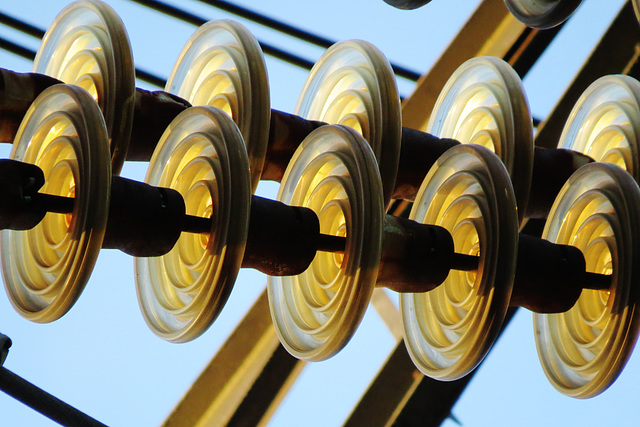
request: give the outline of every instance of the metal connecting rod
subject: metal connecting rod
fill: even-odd
[[[3,392],[50,419],[64,426],[74,426],[105,427],[105,425],[63,401],[59,399],[2,366],[12,342],[6,335],[0,334],[0,388]]]
[[[118,249],[133,256],[146,257],[160,256],[170,252],[182,232],[209,234],[212,229],[211,219],[187,215],[184,200],[177,191],[119,177],[113,175],[107,227],[102,247]],[[347,238],[321,234],[317,215],[310,209],[288,205],[254,195],[251,200],[249,233],[242,265],[273,276],[296,275],[306,271],[318,251],[344,252],[347,246]],[[443,228],[385,214],[383,238],[383,250],[377,285],[401,292],[423,292],[431,290],[443,283],[451,269],[469,271],[479,269],[479,257],[456,253],[450,233]],[[571,246],[559,245],[521,233],[519,238],[518,259],[512,305],[525,307],[537,312],[561,312],[573,307],[583,288],[606,289],[610,286],[610,276],[586,272],[584,256],[580,250]],[[37,192],[44,183],[43,173],[37,166],[12,160],[0,160],[0,227],[24,231],[37,225],[47,212],[67,214],[74,212],[74,199]]]

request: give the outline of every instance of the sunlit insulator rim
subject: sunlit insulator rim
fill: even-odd
[[[564,127],[557,148],[571,149],[588,155],[598,162],[612,162],[625,169],[638,181],[640,177],[640,82],[631,76],[621,75],[609,75],[600,78],[593,82],[583,93],[574,106]]]
[[[268,76],[263,53],[255,36],[245,27],[238,22],[227,20],[216,20],[201,25],[185,44],[174,65],[166,85],[166,90],[185,99],[194,105],[205,105],[201,101],[205,100],[208,105],[224,107],[215,103],[227,104],[224,109],[230,114],[240,129],[248,151],[252,181],[252,188],[254,193],[259,182],[266,155],[269,134],[270,118],[270,97]],[[216,76],[227,80],[230,84],[220,93],[212,93],[209,87],[204,94],[202,85]],[[216,68],[211,62],[216,59],[225,59]]]
[[[531,28],[542,29],[548,29],[564,23],[576,10],[583,0],[548,0],[544,1],[534,0],[505,0],[505,3],[510,12],[520,21]]]
[[[400,307],[405,333],[405,344],[414,363],[425,375],[442,380],[455,380],[468,374],[482,361],[499,334],[509,305],[515,272],[518,232],[515,198],[507,172],[498,157],[485,147],[470,145],[459,145],[447,151],[430,171],[421,187],[409,217],[419,222],[434,223],[449,228],[454,238],[456,252],[481,256],[478,272],[451,272],[446,282],[432,291],[419,294],[400,294]],[[467,242],[462,237],[475,235],[478,242]]]
[[[513,68],[501,59],[493,57],[476,57],[465,62],[452,74],[440,93],[427,125],[426,131],[439,137],[456,139],[465,144],[490,138],[494,148],[509,172],[516,196],[519,222],[522,224],[527,206],[533,173],[534,146],[533,141],[533,127],[527,98],[521,80]],[[474,133],[465,136],[458,131],[468,125],[471,119],[477,120],[477,114],[487,119],[480,121]]]
[[[324,360],[338,353],[351,338],[363,317],[371,297],[377,277],[382,247],[382,223],[384,213],[380,179],[374,155],[368,143],[354,130],[343,126],[324,126],[311,133],[297,150],[288,166],[281,184],[278,199],[284,203],[310,207],[318,214],[321,232],[346,236],[347,240],[345,254],[319,253],[305,273],[298,276],[268,278],[268,295],[272,318],[279,338],[285,348],[297,358],[310,361]]]
[[[308,119],[328,122],[332,124],[347,124],[354,117],[354,110],[363,110],[367,117],[360,117],[359,126],[364,127],[361,131],[370,143],[377,159],[382,179],[384,202],[388,204],[394,189],[400,152],[402,122],[400,104],[394,73],[390,64],[382,52],[372,44],[359,40],[350,40],[336,43],[328,49],[316,63],[310,73],[301,92],[294,113]],[[361,102],[356,107],[352,104],[341,114],[332,114],[338,118],[330,121],[324,113],[345,93],[349,93],[352,100],[360,98]],[[358,87],[340,84],[351,78],[359,83]],[[342,122],[345,116],[349,116],[349,120]]]
[[[213,107],[192,107],[179,114],[167,128],[153,154],[145,180],[150,184],[177,189],[183,196],[188,214],[212,218],[210,235],[183,233],[172,250],[162,257],[135,258],[136,286],[139,304],[145,320],[152,331],[161,338],[173,342],[184,342],[192,340],[204,333],[219,315],[229,296],[241,265],[248,234],[251,193],[249,165],[241,134],[234,122],[226,113]]]
[[[59,78],[68,64],[57,64],[61,43],[67,42],[69,37],[89,33],[95,36],[100,49],[93,49],[91,55],[99,60],[99,76],[88,76],[98,80],[103,87],[103,99],[98,99],[104,116],[110,140],[113,173],[118,175],[125,160],[131,133],[135,103],[135,71],[129,39],[123,22],[114,10],[107,4],[97,0],[73,2],[61,11],[46,32],[34,61],[33,71]],[[71,84],[76,82],[67,81]]]
[[[111,178],[110,156],[106,129],[99,107],[87,92],[75,86],[56,85],[47,89],[36,99],[27,112],[16,135],[11,154],[13,159],[45,166],[45,189],[54,189],[63,179],[73,186],[74,208],[71,214],[47,214],[38,226],[28,231],[3,230],[0,234],[2,252],[1,257],[4,283],[12,305],[21,315],[34,322],[51,322],[63,316],[76,302],[88,281],[98,256],[106,228]],[[57,162],[50,158],[60,153],[60,147],[68,152]],[[57,123],[66,133],[57,135]],[[44,142],[54,147],[50,150],[39,144]],[[69,195],[63,186],[64,197]]]
[[[552,208],[542,236],[552,242],[581,245],[587,261],[587,270],[605,268],[607,273],[612,274],[612,287],[607,291],[584,290],[575,306],[564,314],[534,314],[534,332],[539,357],[544,371],[551,384],[562,393],[575,398],[588,398],[600,394],[614,382],[624,367],[636,343],[640,324],[637,306],[640,299],[640,290],[637,285],[640,279],[637,267],[640,262],[640,190],[631,176],[625,171],[614,165],[602,163],[594,163],[582,167],[572,175],[559,194]],[[589,227],[591,222],[599,226],[590,232],[588,244],[606,244],[606,255],[611,258],[607,265],[593,267],[589,247],[577,240],[577,233]]]

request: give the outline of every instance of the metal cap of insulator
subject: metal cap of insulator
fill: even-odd
[[[36,200],[38,191],[45,183],[43,171],[36,165],[3,158],[0,162],[0,229],[25,230],[33,228],[42,220],[46,213],[46,209]]]
[[[404,127],[402,129],[402,144],[400,154],[400,167],[398,171],[393,198],[397,199],[414,200],[419,189],[425,177],[431,168],[442,154],[452,147],[461,144],[457,140],[446,138],[439,138],[431,134]]]
[[[403,218],[385,215],[382,259],[377,282],[377,286],[383,286],[398,292],[426,292],[443,283],[455,263],[454,243],[451,235],[445,228],[434,225],[423,224]]]
[[[61,83],[59,80],[45,75],[33,73],[18,73],[8,70],[0,68],[0,114],[2,118],[2,123],[0,126],[0,142],[5,143],[12,143],[18,128],[29,107],[40,93],[50,86]]]
[[[585,260],[581,251],[576,247],[552,243],[546,240],[526,235],[521,233],[519,239],[516,275],[510,305],[515,306],[521,306],[538,313],[558,313],[567,311],[576,303],[582,291],[585,275]]]
[[[582,166],[594,161],[587,155],[575,151],[564,149],[548,149],[541,147],[535,147],[533,174],[530,193],[525,215],[528,218],[546,219],[553,203],[561,188],[573,173]]]
[[[162,135],[176,116],[191,106],[187,101],[179,97],[163,91],[149,91],[141,89],[137,89],[135,99],[135,110],[131,138],[135,143],[130,144],[127,154],[127,160],[132,161],[149,161]]]
[[[305,138],[314,130],[327,124],[319,121],[309,120],[295,115],[276,110],[271,110],[269,133],[269,141],[266,158],[262,173],[261,179],[281,182],[285,171],[295,151]]]
[[[388,4],[396,8],[400,9],[411,10],[416,9],[425,5],[429,3],[432,0],[383,0]]]
[[[121,250],[130,255],[140,257],[147,257],[160,256],[169,252],[177,241],[181,233],[185,216],[185,204],[181,194],[172,189],[157,187],[113,175],[111,186],[111,197],[107,227],[102,247]]]
[[[263,198],[258,196],[253,196],[251,208],[248,239],[242,264],[242,268],[253,268],[272,276],[291,276],[303,273],[313,260],[318,249],[320,234],[319,221],[317,215],[310,209],[302,207],[290,206],[280,202]]]

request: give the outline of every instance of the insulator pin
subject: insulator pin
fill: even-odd
[[[172,189],[152,186],[148,184],[131,180],[113,175],[111,186],[111,197],[107,227],[102,247],[118,249],[133,256],[143,257],[160,256],[165,254],[171,250],[177,241],[182,231],[185,214],[185,205],[182,196],[176,191]]]
[[[425,292],[433,289],[443,282],[446,278],[454,264],[455,253],[453,240],[450,234],[445,228],[433,225],[422,224],[408,219],[385,215],[383,250],[382,259],[378,277],[377,286],[383,286],[398,292]]]
[[[526,235],[521,233],[518,248],[518,256],[514,286],[511,301],[511,306],[521,306],[538,313],[556,313],[568,311],[576,302],[581,294],[584,283],[586,266],[584,256],[578,248],[567,245],[554,244],[546,240]]]
[[[536,147],[534,157],[534,163],[532,181],[527,208],[525,215],[528,218],[546,219],[556,197],[565,183],[574,172],[582,166],[587,164],[593,162],[593,159],[579,152],[563,149],[548,149],[540,147]]]
[[[252,201],[248,240],[242,264],[242,268],[253,268],[272,276],[288,276],[300,274],[306,270],[313,260],[318,249],[320,236],[319,220],[316,214],[308,208],[292,206],[276,201],[267,199],[257,196],[253,196]]]

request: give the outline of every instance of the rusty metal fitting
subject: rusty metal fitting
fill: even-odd
[[[242,268],[253,268],[271,276],[287,276],[301,274],[306,270],[312,261],[318,249],[320,233],[318,216],[310,209],[302,207],[290,206],[280,202],[253,195],[252,200],[248,240],[242,264]]]
[[[451,235],[447,230],[439,226],[423,224],[407,219],[386,215],[384,225],[382,258],[378,276],[377,286],[391,289],[398,292],[425,292],[433,289],[444,281],[453,265],[454,245]]]
[[[27,230],[36,226],[42,219],[47,211],[37,200],[38,191],[45,183],[43,171],[36,165],[3,158],[0,162],[0,229]]]
[[[160,256],[165,254],[171,250],[177,241],[182,231],[185,214],[185,204],[181,194],[172,189],[158,187],[113,175],[111,183],[111,196],[107,226],[102,247],[118,249],[132,256],[145,257]]]
[[[588,280],[585,274],[585,260],[581,250],[572,246],[555,244],[543,239],[521,233],[518,248],[518,255],[514,285],[510,305],[523,307],[538,313],[557,313],[567,311],[576,303],[584,287],[588,286]]]
[[[52,77],[35,73],[18,73],[6,69],[0,68],[0,143],[13,143],[14,138],[18,128],[29,107],[41,92],[53,85],[63,83]]]
[[[525,217],[529,218],[546,219],[556,197],[565,183],[574,172],[581,167],[595,161],[586,155],[575,151],[563,149],[549,149],[536,146],[534,154],[534,162],[532,182]]]

